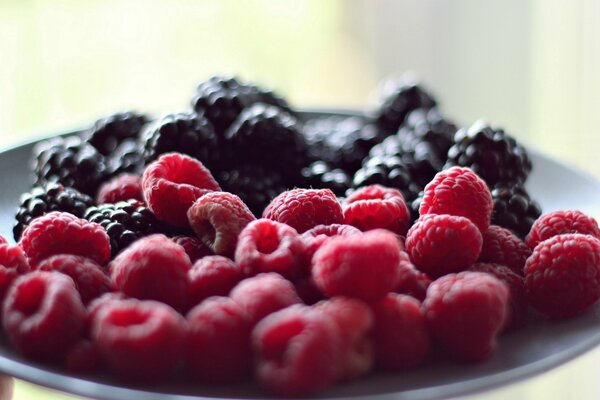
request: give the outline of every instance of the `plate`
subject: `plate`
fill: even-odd
[[[600,305],[579,317],[565,321],[553,322],[537,319],[524,329],[500,337],[498,348],[492,358],[482,363],[466,365],[435,361],[418,370],[405,373],[387,374],[375,374],[357,381],[336,385],[316,398],[363,398],[375,400],[398,399],[408,400],[446,398],[479,392],[510,383],[544,372],[574,358],[600,344]],[[253,398],[268,397],[268,394],[250,384],[237,385],[230,387],[210,387],[175,381],[161,386],[128,386],[106,375],[83,377],[70,375],[61,370],[24,359],[12,350],[4,339],[0,339],[0,371],[20,379],[73,394],[100,399],[115,400],[184,400],[216,398]],[[541,203],[544,212],[560,209],[578,209],[595,216],[599,216],[600,182],[584,173],[575,170],[534,151],[530,151],[534,169],[528,181],[530,194]],[[29,159],[33,142],[0,153],[0,233],[10,238],[14,211],[18,204],[19,195],[30,187]],[[360,115],[356,113],[302,112],[302,118],[312,118],[330,115]]]

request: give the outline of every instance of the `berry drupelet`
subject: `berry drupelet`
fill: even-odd
[[[492,217],[492,224],[501,226],[510,230],[521,238],[524,238],[529,232],[533,223],[541,216],[541,209],[539,204],[535,201],[531,199],[525,188],[520,184],[515,186],[496,186],[491,192],[494,205]]]
[[[128,111],[126,112],[116,113],[100,119],[96,121],[91,129],[85,133],[86,140],[102,154],[106,156],[112,154],[119,145],[124,141],[130,139],[137,139],[143,127],[149,120],[148,116],[134,111]]]

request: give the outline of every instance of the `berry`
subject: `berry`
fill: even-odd
[[[210,248],[197,238],[189,236],[180,235],[170,238],[173,242],[183,247],[189,257],[191,262],[194,263],[205,256],[209,256],[214,254]]]
[[[13,229],[14,238],[18,241],[21,236],[23,231],[29,224],[34,219],[52,211],[61,211],[70,213],[78,217],[83,217],[86,209],[93,204],[92,198],[84,194],[73,188],[63,186],[57,183],[50,182],[39,186],[34,187],[31,191],[26,193],[21,196],[19,208],[16,214],[16,220]]]
[[[230,298],[224,297],[212,297],[193,308],[187,315],[188,327],[188,345],[186,349],[186,358],[188,370],[194,379],[201,381],[213,383],[230,383],[238,381],[249,376],[252,369],[252,358],[250,342],[251,329],[252,327],[243,308]]]
[[[327,189],[294,189],[280,194],[266,208],[263,213],[263,217],[286,224],[296,229],[300,234],[318,225],[338,224],[343,223],[343,217],[341,205],[332,191]]]
[[[326,163],[322,161],[316,161],[301,170],[301,174],[304,181],[304,186],[306,186],[317,189],[330,189],[338,196],[343,196],[350,187],[351,185],[351,178],[346,172],[338,168],[333,169]]]
[[[335,323],[323,313],[311,309],[304,306],[298,306],[285,309],[273,314],[261,321],[252,334],[252,341],[257,365],[256,374],[261,384],[277,395],[287,397],[309,395],[325,388],[332,384],[337,374],[341,357],[341,340]]]
[[[129,139],[137,139],[142,128],[149,120],[148,116],[134,111],[129,111],[112,114],[96,121],[91,129],[84,134],[86,141],[96,148],[102,154],[106,156],[111,155],[122,142]]]
[[[132,199],[143,201],[143,198],[141,182],[141,177],[130,174],[122,174],[104,183],[100,188],[96,197],[96,204],[115,203]]]
[[[21,275],[30,271],[30,267],[25,254],[19,246],[10,245],[7,243],[0,242],[0,302],[2,302],[6,293],[16,278]]]
[[[530,303],[537,311],[553,319],[559,319],[571,317],[582,313],[596,303],[600,297],[600,241],[592,236],[575,233],[573,234],[560,234],[544,241],[537,245],[528,259],[524,268],[525,282]]]
[[[149,165],[144,172],[142,179],[142,185],[144,198],[150,209],[156,216],[160,220],[179,227],[188,227],[187,212],[190,206],[200,197],[210,191],[217,191],[221,189],[207,168],[199,161],[185,155],[174,153],[163,155],[156,161]]]
[[[285,224],[266,219],[259,219],[248,224],[242,231],[239,236],[234,258],[236,263],[240,266],[245,275],[251,276],[263,272],[276,272],[290,279],[294,279],[305,275],[304,245],[300,236],[295,229]]]
[[[528,234],[533,224],[541,215],[541,209],[538,203],[531,199],[524,187],[520,185],[510,186],[501,186],[494,187],[491,192],[494,205],[491,224],[501,226],[510,230],[522,239]]]
[[[437,174],[434,179],[424,188],[424,195],[419,210],[420,215],[431,214],[447,214],[465,217],[469,219],[478,227],[481,232],[485,232],[489,226],[493,207],[492,197],[484,181],[468,168],[453,167]]]
[[[532,165],[526,150],[516,142],[514,138],[507,134],[501,129],[492,127],[481,121],[478,121],[468,128],[462,128],[455,134],[453,146],[449,149],[446,167],[456,166],[469,167],[491,187],[499,183],[511,184],[524,183],[531,169]]]
[[[372,310],[374,318],[373,339],[376,363],[382,368],[388,370],[406,370],[420,366],[426,361],[431,351],[431,345],[426,320],[421,310],[421,303],[412,297],[403,294],[389,293],[383,299],[372,305]]]
[[[123,292],[107,292],[94,299],[87,305],[86,314],[86,326],[85,333],[87,338],[91,337],[91,330],[95,322],[96,318],[104,307],[114,301],[119,300],[124,300],[128,298]]]
[[[519,275],[523,275],[523,268],[527,258],[531,255],[531,251],[526,244],[509,230],[492,224],[483,235],[483,243],[479,261],[482,262],[500,264],[506,266]]]
[[[330,225],[318,225],[303,233],[301,236],[306,248],[305,252],[306,258],[310,261],[316,252],[330,237],[341,236],[360,235],[361,231],[353,226],[341,224],[332,224]]]
[[[42,260],[56,254],[69,254],[78,255],[90,258],[99,264],[104,265],[110,258],[111,249],[109,237],[100,225],[78,218],[71,214],[63,212],[51,212],[43,216],[33,220],[25,230],[19,243],[26,254],[32,267],[36,266]]]
[[[438,279],[429,286],[426,298],[421,307],[426,317],[430,332],[454,360],[465,362],[481,361],[490,356],[496,345],[496,337],[505,324],[507,313],[507,306],[509,299],[509,292],[506,286],[496,278],[486,273],[476,272],[462,272],[458,274],[449,274]]]
[[[84,304],[89,304],[89,302],[107,292],[112,291],[112,285],[109,277],[102,271],[101,266],[92,260],[84,257],[66,254],[60,254],[47,258],[39,263],[37,269],[43,271],[54,271],[62,273],[73,279],[82,300]]]
[[[416,269],[409,260],[407,254],[403,252],[403,254],[406,254],[406,259],[403,265],[400,269],[400,278],[394,290],[397,293],[409,295],[420,301],[425,299],[427,290],[432,281],[426,274]]]
[[[217,256],[207,256],[196,262],[188,272],[190,282],[189,297],[189,304],[193,306],[198,304],[207,298],[213,296],[227,296],[230,292],[244,277],[240,268],[231,260],[225,257]]]
[[[167,377],[172,374],[183,359],[186,334],[186,322],[178,313],[168,306],[162,303],[154,301],[129,300],[115,300],[105,305],[98,314],[92,327],[92,339],[104,361],[119,377],[128,381],[143,382],[156,382]]]
[[[309,305],[313,305],[317,303],[322,300],[326,300],[326,297],[315,284],[311,276],[295,281],[294,284],[295,289],[298,295],[301,299],[303,303]]]
[[[312,276],[319,289],[329,296],[346,296],[360,299],[369,302],[377,301],[382,298],[395,287],[399,276],[399,265],[401,261],[401,247],[394,234],[381,230],[377,230],[358,235],[330,238],[315,254],[312,259]]]
[[[533,249],[540,243],[554,236],[569,233],[574,233],[587,234],[600,239],[600,229],[597,222],[594,218],[576,210],[562,210],[548,213],[536,220],[525,240],[528,246]]]
[[[140,173],[144,165],[143,154],[143,150],[140,145],[138,140],[129,139],[124,141],[118,145],[114,152],[107,156],[108,172],[111,178],[127,173],[136,175]]]
[[[85,309],[72,279],[57,272],[34,271],[18,278],[10,288],[3,305],[3,326],[11,344],[25,357],[41,361],[60,360],[71,345],[77,341],[84,327]]]
[[[187,212],[188,220],[190,225],[202,242],[210,248],[215,254],[233,257],[240,232],[252,221],[256,219],[248,208],[238,196],[227,192],[212,192],[204,195],[194,202]]]
[[[92,222],[100,225],[107,233],[110,239],[112,254],[112,258],[132,243],[140,238],[161,231],[162,225],[151,212],[143,203],[135,199],[131,199],[127,201],[119,202],[115,204],[104,204],[88,208],[85,213],[84,218]]]
[[[350,195],[346,200],[343,210],[345,224],[354,226],[363,231],[375,229],[386,229],[401,235],[405,235],[408,229],[410,215],[401,192],[395,189],[387,188],[377,185],[370,185],[359,189]]]
[[[189,281],[188,272],[191,267],[191,263],[184,249],[170,240],[165,235],[155,234],[141,239],[135,242],[117,256],[109,266],[111,276],[115,289],[120,290],[130,297],[161,301],[179,310],[183,309],[187,304],[187,294],[189,287]]]

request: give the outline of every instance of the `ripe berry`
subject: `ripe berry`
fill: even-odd
[[[554,236],[561,234],[573,233],[588,234],[600,239],[600,229],[597,222],[594,218],[576,210],[562,210],[548,213],[536,220],[525,240],[528,246],[533,249],[541,242]]]
[[[96,196],[96,204],[115,203],[122,201],[126,201],[130,199],[135,199],[143,201],[143,196],[142,192],[141,179],[139,176],[131,174],[122,174],[115,177],[101,185]]]
[[[244,277],[240,268],[231,260],[225,257],[219,256],[205,256],[194,264],[188,273],[190,281],[189,300],[189,304],[193,306],[200,303],[207,298],[213,296],[227,296],[230,292]]]
[[[400,278],[394,290],[396,293],[409,295],[420,301],[425,299],[427,290],[432,281],[428,276],[428,275],[416,269],[409,259],[407,254],[404,252],[401,254],[406,254],[406,260],[400,270]]]
[[[180,235],[170,238],[173,242],[183,247],[187,254],[190,259],[191,263],[194,263],[200,259],[206,256],[214,255],[211,249],[196,237],[186,236]]]
[[[353,226],[341,224],[332,224],[330,225],[319,225],[304,232],[301,236],[306,248],[305,252],[306,258],[309,262],[318,249],[331,237],[340,236],[360,235],[361,231]]]
[[[88,143],[95,147],[100,153],[106,156],[111,155],[122,142],[133,139],[137,139],[140,132],[149,119],[146,115],[133,111],[126,111],[113,114],[102,118],[96,121],[91,129],[88,130],[84,135]]]
[[[15,279],[19,276],[30,271],[30,267],[26,255],[20,247],[15,245],[10,245],[5,242],[0,241],[0,303],[4,298],[5,294],[12,284]]]
[[[533,224],[541,215],[541,209],[539,204],[534,199],[533,201],[525,188],[521,185],[508,185],[505,184],[494,187],[491,192],[494,205],[491,223],[509,229],[522,239],[528,234]]]
[[[531,255],[531,251],[526,244],[509,230],[492,224],[483,235],[483,243],[481,253],[478,261],[482,262],[500,264],[508,267],[517,274],[523,275],[523,268],[527,259]]]

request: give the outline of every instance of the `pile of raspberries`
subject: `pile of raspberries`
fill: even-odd
[[[1,322],[9,343],[26,358],[58,366],[84,376],[107,370],[126,383],[157,383],[182,375],[195,382],[224,385],[253,379],[276,396],[305,396],[317,393],[336,383],[357,379],[375,371],[404,371],[422,367],[436,356],[462,363],[482,362],[493,354],[499,335],[525,327],[533,315],[555,320],[574,317],[590,309],[600,298],[600,229],[594,218],[575,210],[554,211],[537,218],[525,237],[493,223],[495,208],[492,185],[468,167],[453,165],[436,172],[420,193],[417,210],[412,210],[400,188],[374,184],[354,188],[343,198],[327,188],[297,188],[281,191],[258,216],[236,193],[225,191],[206,163],[182,152],[165,152],[146,164],[140,176],[130,172],[112,177],[97,190],[98,205],[88,195],[54,180],[22,198],[17,245],[0,236],[0,274]]]

